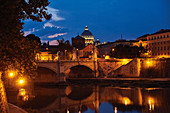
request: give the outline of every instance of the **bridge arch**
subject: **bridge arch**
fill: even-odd
[[[95,75],[94,70],[93,72],[93,68],[92,70],[89,66],[81,65],[73,65],[75,66],[71,66],[65,70],[65,74],[67,78],[93,78]]]
[[[38,66],[37,71],[37,75],[35,80],[34,81],[34,82],[39,83],[54,83],[59,82],[60,78],[59,80],[59,75],[58,77],[56,71],[47,67],[43,66]]]
[[[44,63],[40,63],[39,62],[38,67],[41,67],[49,69],[53,71],[54,71],[57,75],[58,71],[55,67],[54,69],[55,66],[54,66],[50,64],[51,65]]]

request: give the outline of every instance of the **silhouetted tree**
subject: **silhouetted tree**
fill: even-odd
[[[137,46],[122,45],[120,44],[121,45],[117,45],[114,49],[114,51],[111,51],[111,56],[117,58],[131,58],[140,57],[140,48]]]
[[[41,22],[43,18],[48,19],[46,20],[50,19],[51,15],[50,15],[46,12],[46,8],[49,4],[48,0],[0,0],[0,66],[0,70],[1,72],[5,72],[12,69],[13,70],[17,70],[19,75],[24,76],[24,75],[28,75],[30,76],[35,75],[36,66],[35,59],[36,52],[38,51],[39,47],[34,42],[23,36],[23,30],[22,32],[23,24],[24,24],[22,20],[29,19],[33,19],[31,20]]]

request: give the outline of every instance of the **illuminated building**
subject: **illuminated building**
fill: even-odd
[[[49,45],[49,43],[48,43],[45,45],[41,46],[41,52],[36,55],[36,59],[40,61],[47,61],[54,60],[58,60],[58,56],[57,52],[59,47],[58,45]]]
[[[85,46],[89,45],[90,44],[94,44],[94,38],[93,34],[89,31],[87,25],[86,26],[84,31],[81,35],[81,38],[82,36],[85,40]]]
[[[155,33],[151,34],[147,36],[148,48],[149,52],[150,50],[151,52],[152,57],[170,57],[170,29],[165,30],[163,29]]]
[[[78,51],[79,57],[89,58],[93,58],[92,57],[94,49],[94,45],[93,44],[89,44],[89,45],[82,49]],[[99,51],[97,47],[97,55],[99,55]]]

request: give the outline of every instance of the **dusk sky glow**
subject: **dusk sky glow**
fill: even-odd
[[[145,34],[152,33],[157,31],[161,29],[170,29],[170,0],[50,0],[51,3],[48,7],[48,11],[52,16],[51,20],[47,21],[39,22],[34,22],[30,20],[24,20],[25,23],[23,31],[25,32],[25,35],[32,33],[40,37],[42,41],[51,41],[55,42],[55,40],[59,39],[64,38],[64,40],[70,40],[71,43],[71,38],[77,36],[78,32],[80,35],[84,30],[86,24],[88,25],[89,29],[93,34],[95,39],[99,38],[101,42],[107,41],[111,42],[121,38],[121,33],[123,34],[123,38],[128,40],[132,39],[136,39],[136,38]]]

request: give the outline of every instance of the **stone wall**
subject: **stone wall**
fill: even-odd
[[[134,58],[136,59],[134,59],[125,65],[122,65],[121,67],[114,71],[114,76],[119,77],[117,76],[126,77],[139,77],[140,75],[140,59]]]
[[[170,78],[170,59],[153,59],[149,58],[151,59],[141,59],[141,69],[140,76],[142,77],[146,77],[161,78]]]
[[[0,113],[9,113],[8,103],[7,102],[6,93],[4,87],[4,85],[1,79],[1,72],[0,74]]]

